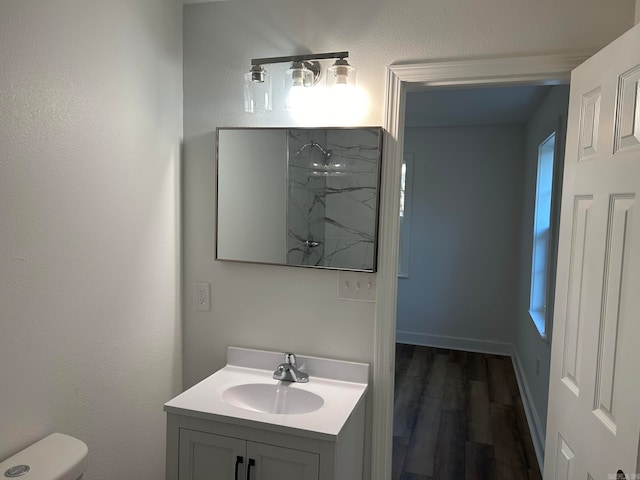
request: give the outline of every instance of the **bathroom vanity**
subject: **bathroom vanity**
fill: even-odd
[[[313,357],[298,356],[298,368],[310,375],[309,383],[281,382],[273,379],[273,372],[282,359],[282,353],[229,347],[226,366],[165,404],[167,415],[167,455],[166,480],[195,480],[202,479],[231,480],[353,480],[362,479],[365,412],[365,397],[368,379],[368,365]]]

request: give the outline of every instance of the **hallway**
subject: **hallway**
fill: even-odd
[[[392,480],[461,480],[542,480],[510,357],[400,344],[396,344],[393,456]]]

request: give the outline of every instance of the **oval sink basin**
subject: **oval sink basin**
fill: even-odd
[[[222,394],[223,400],[231,405],[248,410],[259,412],[277,414],[302,414],[315,411],[323,406],[324,400],[318,395],[308,391],[290,387],[284,384],[243,384],[228,388]]]

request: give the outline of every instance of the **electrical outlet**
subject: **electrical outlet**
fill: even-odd
[[[210,283],[194,283],[193,296],[194,309],[198,311],[210,311]]]
[[[339,299],[376,302],[376,279],[375,274],[371,273],[338,271],[338,288],[337,295]]]

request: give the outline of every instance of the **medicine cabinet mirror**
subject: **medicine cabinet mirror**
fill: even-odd
[[[216,259],[221,260],[375,272],[376,268],[379,192],[381,165],[382,128],[377,127],[357,128],[218,128],[217,133],[217,226]]]

